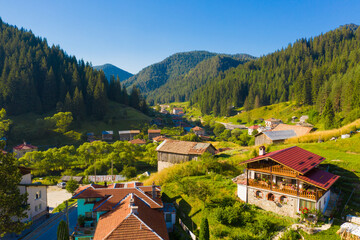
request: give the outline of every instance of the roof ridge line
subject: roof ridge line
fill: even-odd
[[[135,214],[131,213],[129,214],[134,216],[150,230],[158,237],[160,238],[158,239],[164,240],[158,233],[151,228],[139,217]]]
[[[109,197],[104,201],[97,207],[94,209],[92,210],[94,211],[100,207],[111,198],[113,197],[113,195],[109,195],[111,196]]]

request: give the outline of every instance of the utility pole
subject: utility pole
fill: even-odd
[[[111,176],[112,182],[114,182],[113,173],[113,158],[111,161]]]

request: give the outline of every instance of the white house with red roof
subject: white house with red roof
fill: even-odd
[[[254,125],[249,127],[248,128],[248,135],[253,135],[254,130],[257,130],[258,132],[259,126],[258,125]]]
[[[175,220],[175,211],[164,204],[160,197],[161,186],[145,186],[140,182],[129,182],[127,183],[117,183],[110,185],[99,185],[93,184],[84,186],[77,189],[73,197],[78,200],[78,217],[84,219],[81,225],[77,226],[74,234],[75,240],[90,239],[96,240],[111,239],[160,239],[169,240],[168,229],[172,230]]]
[[[260,146],[259,156],[240,163],[246,165],[245,173],[237,177],[236,180],[238,187],[238,197],[245,202],[256,205],[268,211],[272,211],[279,214],[295,217],[300,208],[316,209],[325,212],[330,198],[330,190],[333,185],[340,177],[318,168],[319,164],[325,160],[325,158],[296,146],[268,153],[265,152],[265,147]]]
[[[39,150],[37,146],[34,146],[25,142],[22,144],[18,145],[13,148],[13,152],[15,153],[15,157],[19,159],[20,158],[24,156],[27,152],[31,152]]]

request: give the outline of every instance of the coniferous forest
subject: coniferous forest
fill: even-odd
[[[103,71],[94,70],[91,65],[66,54],[59,46],[49,46],[46,40],[35,36],[32,32],[9,25],[5,23],[0,19],[0,106],[4,107],[9,115],[16,115],[28,112],[45,113],[52,110],[72,112],[74,117],[78,119],[82,119],[87,116],[91,116],[97,119],[101,119],[107,111],[107,106],[109,100],[131,106],[146,113],[147,108],[145,100],[141,96],[138,88],[133,88],[132,92],[128,94],[125,88],[121,86],[119,79],[112,78],[108,82]]]
[[[261,106],[292,100],[296,101],[300,105],[313,105],[319,113],[323,113],[327,100],[335,112],[345,111],[350,114],[358,114],[360,106],[360,29],[357,25],[349,24],[311,39],[300,39],[286,48],[228,70],[218,76],[215,80],[197,90],[193,95],[190,104],[198,104],[203,114],[211,114],[224,116],[229,114],[232,108],[244,106],[245,110]]]

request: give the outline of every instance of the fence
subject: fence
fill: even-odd
[[[126,177],[125,177],[121,175],[99,175],[93,176],[95,175],[90,175],[89,177],[88,175],[88,180],[94,182],[105,182],[122,181],[126,180]]]
[[[181,218],[179,218],[179,223],[180,225],[186,233],[188,233],[193,240],[196,240],[196,235],[192,232],[191,232],[187,226],[182,222]]]

